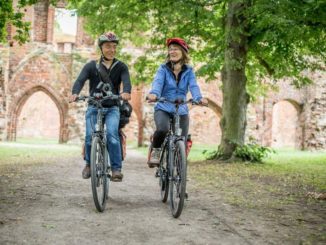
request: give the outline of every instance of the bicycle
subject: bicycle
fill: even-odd
[[[167,102],[175,105],[176,109],[174,116],[170,118],[170,128],[162,144],[160,158],[160,164],[154,176],[159,178],[159,184],[161,197],[161,201],[165,203],[170,195],[170,207],[173,218],[177,218],[181,215],[184,205],[184,201],[187,197],[186,189],[187,169],[187,161],[185,145],[185,137],[181,136],[182,130],[180,127],[180,123],[179,106],[184,104],[191,103],[194,105],[198,105],[200,103],[190,99],[184,102],[180,100],[172,101],[163,98],[161,98],[156,101],[165,103]],[[151,146],[148,150],[151,151]]]
[[[105,209],[106,203],[108,199],[109,187],[109,183],[111,177],[109,173],[111,168],[110,163],[107,147],[106,132],[103,121],[104,118],[102,102],[108,99],[116,100],[120,100],[122,96],[115,95],[111,93],[104,97],[100,93],[93,96],[79,96],[76,101],[87,101],[97,107],[98,111],[97,116],[97,123],[95,124],[95,128],[93,128],[90,160],[91,178],[91,182],[93,198],[96,208],[99,212],[103,212]]]

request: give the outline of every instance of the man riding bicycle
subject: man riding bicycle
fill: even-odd
[[[131,85],[129,71],[127,65],[115,58],[117,46],[120,43],[118,37],[112,32],[108,32],[98,37],[98,45],[101,51],[101,56],[98,62],[94,60],[87,63],[83,68],[72,88],[72,94],[69,99],[70,102],[76,101],[77,98],[84,85],[86,80],[89,80],[89,93],[91,97],[99,93],[111,92],[116,95],[119,95],[121,82],[123,85],[123,91],[120,96],[124,100],[131,100]],[[119,124],[120,114],[118,101],[110,100],[106,100],[103,104],[104,121],[106,125],[106,134],[109,155],[112,171],[111,181],[122,181],[123,175],[121,172],[122,166],[122,158],[119,133]],[[86,126],[85,149],[85,158],[86,164],[82,172],[82,177],[85,179],[90,178],[90,157],[92,132],[97,115],[97,108],[93,105],[89,103],[86,113]],[[105,85],[105,91],[101,85],[100,87],[102,81]],[[107,78],[105,82],[103,75]]]
[[[166,42],[168,49],[168,53],[166,63],[161,65],[158,70],[152,84],[152,89],[147,97],[149,101],[154,102],[159,98],[163,97],[171,101],[178,100],[176,99],[185,101],[188,91],[190,91],[194,100],[206,105],[208,104],[208,100],[202,97],[193,69],[188,65],[189,61],[189,54],[188,56],[189,47],[183,39],[179,38],[169,38]],[[156,131],[154,132],[152,146],[153,149],[148,164],[149,167],[155,167],[159,166],[160,156],[160,149],[166,135],[169,130],[170,117],[175,113],[175,108],[172,104],[159,102],[155,106],[154,118],[156,126]],[[187,139],[189,124],[188,108],[186,104],[180,106],[179,113],[180,111],[180,125],[182,129],[182,135]]]

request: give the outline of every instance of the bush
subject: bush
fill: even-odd
[[[235,151],[233,154],[234,158],[241,159],[242,161],[251,162],[257,162],[261,163],[264,158],[268,157],[268,155],[275,152],[274,150],[268,147],[261,146],[256,143],[252,142],[249,143],[242,146],[237,146]],[[221,150],[219,146],[218,149],[212,151],[208,150],[204,150],[202,153],[204,156],[206,160],[210,160],[219,159],[223,155]]]
[[[235,152],[234,151],[234,156],[241,159],[242,161],[257,162],[261,163],[263,159],[267,157],[270,154],[275,152],[274,150],[268,147],[261,146],[255,143],[250,143],[242,146],[237,146]]]

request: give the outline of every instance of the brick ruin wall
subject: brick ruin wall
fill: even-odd
[[[81,142],[84,137],[84,121],[85,103],[79,103],[69,104],[67,99],[70,93],[72,84],[83,66],[89,60],[98,57],[94,41],[82,30],[83,20],[78,18],[77,34],[75,43],[55,43],[53,38],[54,8],[46,1],[42,1],[31,7],[26,8],[26,19],[32,22],[31,41],[21,47],[12,40],[14,28],[8,28],[8,44],[0,46],[0,140],[14,140],[21,135],[28,135],[28,124],[36,127],[41,119],[48,122],[42,124],[45,134],[56,138],[61,142]],[[315,83],[298,91],[290,86],[288,81],[279,81],[279,91],[271,93],[265,98],[258,99],[255,103],[248,106],[246,139],[253,138],[260,144],[278,147],[285,146],[294,147],[300,149],[326,149],[326,74],[319,72],[309,74]],[[203,95],[209,98],[209,108],[196,107],[190,108],[190,129],[194,142],[205,144],[219,144],[221,137],[221,130],[218,123],[221,117],[222,97],[220,76],[213,83],[207,83],[202,79],[198,79]],[[143,86],[134,87],[132,97],[133,112],[130,123],[125,130],[129,140],[144,144],[148,143],[149,135],[154,131],[153,116],[153,106],[145,103],[145,96],[151,88],[148,84]],[[52,116],[30,116],[42,106],[50,105],[41,115],[47,113]],[[34,98],[40,92],[47,95],[38,100]],[[86,85],[82,93],[86,94],[89,89]],[[60,2],[60,7],[64,7],[64,3]],[[32,100],[37,101],[37,105],[33,104]],[[65,49],[68,45],[71,49]]]

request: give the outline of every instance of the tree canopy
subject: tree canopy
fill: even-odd
[[[192,47],[191,54],[195,62],[202,64],[199,74],[207,75],[212,79],[216,77],[216,72],[220,72],[224,64],[225,40],[225,26],[226,10],[230,1],[214,0],[167,0],[163,1],[151,0],[141,1],[133,0],[129,1],[117,0],[108,1],[102,0],[87,1],[72,0],[72,6],[77,8],[78,14],[85,17],[87,21],[87,30],[95,36],[107,30],[116,31],[118,35],[136,45],[154,48],[162,48],[167,37],[176,36],[182,37],[189,41]],[[246,20],[243,26],[239,26],[238,31],[246,34],[248,38],[247,46],[248,50],[246,71],[249,85],[261,82],[263,77],[270,77],[274,80],[284,77],[292,77],[295,85],[301,86],[310,81],[300,73],[305,69],[321,69],[322,63],[325,59],[325,52],[326,2],[318,0],[270,0],[250,1],[235,1],[237,2],[247,2],[246,8],[242,10]]]
[[[269,87],[274,85],[275,81],[284,77],[291,78],[294,85],[300,87],[311,82],[303,71],[308,70],[324,69],[325,65],[326,37],[326,2],[322,0],[178,0],[156,0],[132,1],[116,0],[109,1],[103,0],[95,0],[91,2],[86,0],[71,0],[72,7],[77,8],[78,14],[86,18],[87,30],[95,36],[107,30],[112,30],[125,39],[136,45],[145,47],[152,52],[156,50],[163,50],[166,38],[176,36],[186,39],[192,48],[191,55],[195,63],[200,64],[199,75],[203,75],[209,80],[213,80],[220,71],[222,75],[223,109],[221,124],[222,131],[221,156],[225,159],[231,158],[237,146],[243,145],[246,125],[246,111],[249,101]],[[146,74],[146,68],[149,62],[146,55],[139,58],[139,63],[135,66],[139,74]],[[147,70],[148,76],[153,76],[153,72]],[[146,81],[147,74],[141,78]]]
[[[144,50],[144,55],[139,57],[134,65],[137,82],[151,81],[158,62],[163,61],[164,47],[166,38],[178,36],[184,38],[190,45],[191,49],[190,53],[194,62],[199,68],[197,73],[209,80],[214,80],[218,73],[222,73],[223,108],[221,124],[222,132],[221,150],[225,158],[231,157],[236,147],[244,144],[244,139],[246,124],[246,111],[249,101],[275,83],[279,79],[286,77],[291,78],[294,85],[300,87],[311,82],[303,71],[308,70],[325,69],[326,43],[326,0],[165,0],[109,0],[68,0],[71,8],[77,9],[77,14],[86,19],[86,30],[95,38],[100,34],[106,31],[111,30],[117,33],[125,44],[131,44]],[[0,38],[4,41],[6,24],[11,23],[18,27],[18,40],[25,41],[29,24],[22,21],[22,14],[13,10],[12,1],[0,0],[2,5],[0,16]],[[37,2],[37,0],[19,0],[18,5],[23,6]]]

